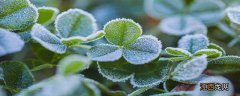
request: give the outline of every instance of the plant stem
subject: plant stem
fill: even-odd
[[[148,87],[145,87],[138,89],[130,94],[127,95],[129,96],[137,96],[142,93],[154,87],[152,86]]]
[[[163,83],[163,87],[166,92],[169,92],[166,81]]]

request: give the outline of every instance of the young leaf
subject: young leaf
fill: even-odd
[[[58,74],[65,75],[70,75],[77,72],[82,71],[88,68],[89,68],[90,64],[91,64],[91,60],[89,58],[79,55],[70,55],[66,57],[61,60],[58,65],[57,72]]]
[[[169,60],[161,60],[154,62],[149,63],[142,65],[134,65],[129,63],[123,59],[121,59],[114,62],[98,62],[98,64],[99,72],[106,78],[115,82],[122,82],[128,80],[130,77],[131,81],[130,79],[132,85],[138,87],[143,87],[157,85],[165,80],[167,75],[168,75],[170,69],[171,61]]]
[[[221,47],[218,45],[213,43],[209,43],[208,48],[211,49],[215,49],[222,52],[222,55],[225,56],[226,54],[225,50]]]
[[[105,35],[108,41],[114,44],[122,46],[122,45],[126,45],[131,43],[135,41],[140,35],[141,37],[142,31],[141,26],[137,23],[130,19],[117,19],[113,20],[107,23],[104,27],[103,31],[107,34]]]
[[[53,22],[53,21],[59,12],[60,11],[56,8],[50,7],[39,7],[38,10],[39,16],[37,22],[37,23],[45,25],[47,25]]]
[[[160,41],[155,37],[148,35],[144,35],[146,36],[143,36],[139,38],[134,42],[130,44],[129,45],[124,47],[123,52],[123,56],[129,63],[134,64],[142,64],[147,63],[155,59],[159,56],[162,49],[162,45]]]
[[[0,68],[4,69],[3,70],[3,75],[4,81],[7,87],[17,90],[21,89],[26,88],[32,84],[33,84],[34,80],[32,73],[30,71],[26,65],[22,63],[13,61],[6,61],[8,62],[3,62],[0,64]]]
[[[165,50],[168,54],[176,56],[181,56],[190,57],[193,55],[187,51],[180,48],[167,47]]]
[[[204,54],[207,55],[207,58],[217,58],[221,56],[222,56],[222,52],[215,49],[202,49],[200,50],[199,50],[192,55],[196,56],[200,56]]]
[[[194,35],[187,35],[181,38],[178,43],[178,47],[188,51],[192,53],[194,53],[199,50],[204,49],[206,49],[209,43],[208,38],[205,36],[201,34],[196,34]]]
[[[166,0],[144,0],[144,2],[145,6],[144,4],[145,12],[149,13],[148,14],[148,15],[153,16],[153,17],[161,19],[167,17],[178,14],[179,13],[183,10],[184,6],[184,1],[182,0],[170,0],[172,1]]]
[[[99,31],[97,32],[92,34],[87,37],[86,36],[87,42],[91,42],[99,39],[103,37],[104,35],[105,37],[105,32],[103,31]]]
[[[207,65],[207,60],[206,55],[201,55],[203,56],[199,56],[194,58],[190,60],[184,61],[178,64],[177,66],[174,70],[172,74],[172,79],[177,81],[188,80],[194,79],[200,76],[202,72],[206,69]]]
[[[67,46],[71,46],[79,44],[87,41],[88,40],[84,37],[78,36],[74,36],[76,37],[63,38],[61,39],[61,43],[62,43]]]
[[[224,57],[220,57],[216,59],[209,61],[208,68],[209,70],[214,72],[217,73],[226,73],[231,72],[240,71],[240,57],[236,56],[222,56]]]
[[[120,59],[122,56],[122,50],[119,46],[104,44],[101,44],[97,45],[91,48],[87,53],[88,56],[93,60],[106,62],[107,61],[114,61]]]
[[[195,87],[194,90],[196,94],[199,94],[196,96],[232,96],[234,92],[233,84],[227,79],[221,76],[210,76],[207,78],[203,79],[200,81],[198,83]],[[215,90],[210,90],[212,91],[206,90],[201,90],[201,85],[202,83],[209,84],[213,83],[216,84],[228,84],[227,86],[228,90],[221,90],[223,91]]]
[[[69,9],[69,10],[64,12],[57,16],[55,24],[55,27],[58,35],[63,38],[66,38],[74,36],[79,36],[86,37],[91,34],[97,30],[95,18],[89,13],[88,13],[85,11],[78,9]]]
[[[207,27],[199,21],[192,17],[188,16],[174,16],[172,17],[166,18],[162,20],[159,26],[159,27],[162,31],[164,33],[171,35],[175,35],[177,36],[189,34],[194,34],[198,33],[201,34],[205,34],[203,35],[207,34]]]
[[[35,24],[32,29],[31,35],[33,39],[40,43],[42,46],[50,50],[51,51],[62,54],[63,52],[64,54],[67,48],[66,46],[62,44],[60,39],[45,28],[41,25],[39,24]]]
[[[231,22],[238,24],[240,24],[240,13],[239,9],[240,7],[238,6],[234,6],[236,7],[230,7],[226,9],[228,18],[229,18]]]
[[[222,1],[218,0],[195,0],[193,4],[190,7],[190,14],[194,17],[195,17],[201,20],[204,24],[209,25],[213,25],[219,22],[221,18],[224,14],[223,13],[224,7],[225,9],[225,5]]]
[[[1,56],[12,53],[20,51],[24,46],[24,41],[21,40],[20,36],[19,36],[15,33],[5,30],[0,28],[0,56]]]
[[[37,9],[31,4],[30,4],[29,0],[1,0],[0,3],[0,28],[2,28],[12,30],[22,30],[27,28],[33,25],[36,21],[38,17]]]

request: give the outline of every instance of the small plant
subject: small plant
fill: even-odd
[[[229,50],[221,47],[222,43],[214,43],[217,41],[209,35],[211,30],[221,30],[227,33],[236,40],[231,42],[229,46],[236,45],[239,40],[239,35],[233,31],[238,29],[240,17],[238,7],[230,7],[226,9],[228,20],[222,14],[225,7],[224,3],[218,0],[144,0],[145,10],[151,16],[162,19],[159,26],[160,30],[169,35],[174,35],[178,38],[180,38],[175,46],[165,46],[162,38],[152,35],[145,35],[144,28],[134,20],[123,18],[114,19],[106,23],[103,28],[98,29],[95,17],[91,14],[79,8],[69,9],[63,12],[54,7],[37,7],[28,0],[0,0],[0,86],[0,96],[100,96],[221,96],[231,96],[235,93],[236,81],[234,83],[229,77],[219,76],[219,75],[236,73],[240,71],[240,57],[237,55],[229,55]],[[228,84],[227,90],[203,90],[203,84]]]

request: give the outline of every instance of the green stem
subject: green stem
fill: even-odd
[[[166,80],[163,84],[163,87],[166,92],[169,92],[167,85],[167,84]]]
[[[145,87],[138,89],[130,94],[127,95],[129,96],[137,96],[142,93],[154,87],[152,86],[148,87]]]

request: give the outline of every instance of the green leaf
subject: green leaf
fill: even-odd
[[[206,49],[209,43],[208,38],[205,36],[201,34],[197,34],[193,35],[188,35],[184,36],[180,39],[178,43],[178,47],[188,51],[192,53],[194,53],[199,50],[204,49]]]
[[[76,37],[63,38],[61,39],[61,43],[62,43],[67,46],[71,46],[80,44],[87,41],[88,40],[84,37],[78,36],[74,36]]]
[[[209,61],[208,66],[208,68],[211,72],[216,73],[224,73],[233,72],[240,71],[240,57],[238,56],[222,56],[224,57],[220,57],[216,59]]]
[[[179,82],[189,84],[196,84],[200,81],[208,77],[210,77],[204,74],[202,74],[198,77],[190,80],[184,80],[180,81],[182,80],[178,81]]]
[[[198,96],[232,96],[234,94],[234,90],[233,85],[228,79],[221,76],[209,76],[208,78],[202,79],[201,82],[200,80],[196,86],[195,85],[194,91],[197,95]],[[228,90],[221,90],[223,91],[215,90],[210,90],[212,91],[206,90],[201,90],[201,86],[204,86],[200,84],[204,84],[203,83],[207,84],[211,83],[220,84],[228,84]]]
[[[157,85],[162,82],[165,81],[166,77],[168,74],[170,69],[171,61],[167,60],[161,60],[149,63],[142,65],[134,65],[129,63],[123,59],[121,59],[114,62],[98,62],[99,73],[100,73],[106,78],[115,82],[122,82],[127,80],[130,79],[132,85],[138,87],[143,87]]]
[[[203,23],[199,21],[195,18],[188,16],[171,16],[173,17],[166,18],[162,20],[159,26],[159,27],[163,33],[167,33],[166,34],[179,36],[189,34],[205,34],[203,35],[207,34],[207,28]]]
[[[100,96],[100,91],[96,86],[95,84],[89,81],[85,80],[82,76],[78,75],[63,76],[59,75],[56,75],[46,80],[42,81],[39,83],[33,85],[26,89],[22,91],[18,94],[15,96]]]
[[[189,80],[194,79],[200,76],[202,72],[206,69],[207,65],[207,60],[206,55],[201,55],[203,56],[194,57],[194,58],[190,60],[184,61],[178,64],[176,68],[174,70],[172,74],[171,72],[172,78],[173,80],[178,81]]]
[[[82,71],[88,68],[89,68],[90,64],[91,64],[91,60],[87,57],[79,55],[75,55],[77,54],[73,55],[70,55],[66,57],[63,58],[58,64],[57,73],[63,75],[70,75],[76,73],[80,71]]]
[[[5,85],[6,86],[9,88],[16,90],[17,90],[21,89],[26,88],[31,85],[33,84],[34,80],[32,73],[30,71],[26,65],[22,63],[13,61],[5,61],[7,62],[2,62],[0,65],[0,69],[4,70],[3,71],[3,77]]]
[[[20,36],[19,36],[15,33],[5,30],[0,28],[0,56],[7,55],[5,54],[10,54],[16,52],[21,51],[24,46],[24,42],[25,41],[21,40]]]
[[[161,19],[167,17],[179,14],[184,8],[184,0],[170,0],[172,1],[166,0],[143,0],[145,1],[144,4],[145,12],[149,13],[147,14],[153,17]]]
[[[180,48],[167,47],[165,50],[168,54],[176,56],[179,56],[190,57],[193,55],[187,51]]]
[[[222,52],[215,49],[203,49],[199,50],[192,55],[196,56],[200,56],[204,54],[208,57],[206,58],[217,58],[222,56]]]
[[[79,36],[86,37],[91,34],[97,30],[95,18],[89,13],[80,9],[69,9],[69,10],[64,12],[57,16],[55,24],[55,26],[57,33],[60,37],[65,38],[76,36]]]
[[[61,43],[61,41],[58,37],[53,34],[48,30],[46,28],[39,24],[35,24],[32,29],[31,35],[34,40],[35,40],[39,43],[44,47],[53,52],[59,53],[62,54],[66,52],[67,47]]]
[[[47,25],[53,22],[59,12],[60,11],[56,8],[52,7],[39,7],[38,10],[39,16],[37,22],[37,23],[45,25]]]
[[[38,17],[37,9],[28,1],[30,0],[1,0],[0,3],[0,28],[2,28],[12,30],[22,30],[32,26],[36,21]]]
[[[142,32],[141,26],[137,23],[130,19],[117,19],[113,20],[107,23],[104,27],[103,31],[107,34],[105,35],[108,41],[114,44],[122,46],[122,45],[126,45],[131,43],[138,39],[139,36],[141,36]]]
[[[204,24],[209,25],[214,25],[220,22],[221,17],[224,15],[223,13],[225,6],[225,5],[222,1],[218,0],[195,0],[193,4],[190,7],[190,12],[189,14],[201,20]]]
[[[124,47],[123,52],[123,56],[129,63],[134,64],[138,64],[136,65],[147,63],[154,60],[155,59],[159,56],[162,49],[162,45],[160,41],[159,42],[157,38],[150,35],[144,35],[139,38],[134,42]]]
[[[222,52],[222,55],[225,56],[226,54],[225,50],[221,47],[218,45],[213,43],[209,43],[208,48],[211,49],[215,49]]]
[[[90,57],[92,60],[99,61],[104,61],[102,62],[110,61],[114,61],[120,59],[122,56],[122,49],[118,46],[106,44],[100,44],[98,45],[97,45],[88,50],[87,54],[89,58]]]
[[[87,37],[86,36],[87,42],[91,42],[99,39],[105,36],[105,32],[103,31],[99,31],[97,32],[92,34]]]

